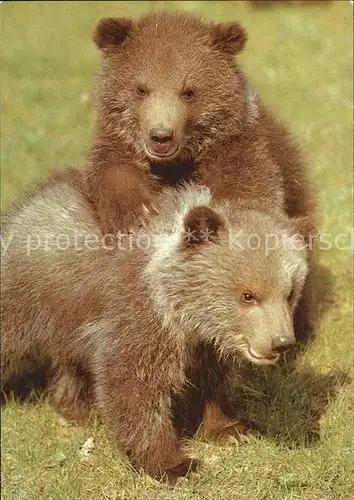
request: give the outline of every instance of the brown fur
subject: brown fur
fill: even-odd
[[[254,428],[248,424],[250,423],[226,417],[226,415],[216,403],[206,403],[203,418],[202,433],[205,439],[212,441],[216,441],[221,443],[225,442],[229,442],[231,438],[241,436],[239,437],[247,436],[250,431],[254,431]]]
[[[247,36],[245,30],[237,23],[211,23],[183,14],[159,14],[147,15],[136,21],[124,19],[102,19],[93,38],[102,52],[102,62],[97,81],[97,115],[94,139],[86,172],[88,195],[96,208],[104,233],[131,230],[149,218],[154,211],[158,194],[168,186],[176,186],[182,181],[189,181],[208,186],[217,200],[230,199],[258,200],[293,217],[306,216],[313,220],[314,204],[303,160],[295,141],[287,130],[262,103],[252,89],[234,57],[244,48]],[[174,131],[174,140],[180,149],[168,161],[153,155],[146,149],[150,146],[149,130],[161,125]],[[297,312],[297,338],[304,340],[311,336],[310,294]],[[195,93],[194,97],[185,99],[182,91],[192,89]],[[136,90],[141,87],[149,94],[144,96],[137,95]]]
[[[249,208],[243,203],[217,203],[207,190],[191,186],[180,191],[167,191],[158,202],[159,213],[151,221],[146,231],[153,242],[147,250],[92,247],[92,237],[101,238],[102,234],[90,205],[74,183],[71,172],[52,179],[14,210],[2,217],[2,288],[1,292],[2,346],[2,384],[36,367],[49,367],[49,389],[54,403],[67,417],[81,420],[89,414],[91,403],[97,406],[114,439],[128,455],[134,465],[155,476],[166,473],[170,478],[185,474],[197,465],[183,452],[181,438],[194,433],[204,418],[204,431],[207,438],[222,438],[231,433],[239,436],[240,424],[234,417],[228,391],[229,366],[244,357],[260,364],[276,362],[272,341],[280,335],[293,339],[292,313],[300,296],[307,272],[306,249],[292,248],[291,237],[299,232],[298,222],[255,203]],[[242,229],[240,244],[252,232],[261,236],[258,250],[241,250],[233,241]],[[265,238],[271,233],[284,237],[284,244],[265,254]],[[208,227],[212,222],[213,238],[201,241],[201,230]],[[186,230],[197,231],[198,244],[183,237]],[[247,305],[243,300],[244,292],[251,292],[257,298]],[[64,235],[69,243],[63,250],[56,240]],[[90,235],[90,246],[82,244]]]
[[[234,58],[243,48],[246,40],[245,30],[237,23],[211,24],[185,14],[152,14],[134,22],[124,19],[103,19],[98,26],[94,38],[103,55],[101,68],[97,81],[97,115],[95,136],[89,159],[87,178],[89,193],[96,205],[104,230],[113,231],[135,227],[138,221],[146,215],[142,205],[149,207],[154,204],[157,192],[167,183],[174,184],[182,180],[193,180],[210,188],[218,199],[238,197],[269,200],[276,208],[285,208],[289,216],[312,215],[313,204],[301,156],[291,136],[264,106],[253,92]],[[174,130],[179,149],[169,161],[153,156],[146,148],[149,144],[148,130],[161,124]],[[195,91],[194,98],[185,100],[181,92],[186,88]],[[136,89],[143,86],[149,94],[143,97],[136,94]]]

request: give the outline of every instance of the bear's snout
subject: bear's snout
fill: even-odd
[[[159,144],[164,144],[172,142],[173,138],[174,135],[173,130],[166,128],[152,128],[150,132],[150,139],[154,142],[158,143]]]
[[[296,344],[296,341],[294,335],[282,335],[274,338],[271,345],[273,351],[277,353],[281,353],[287,351]]]
[[[157,127],[151,129],[149,133],[149,141],[147,145],[148,152],[154,156],[163,157],[170,157],[174,156],[178,149],[178,145],[175,140],[175,135],[174,131],[170,128],[162,127]]]

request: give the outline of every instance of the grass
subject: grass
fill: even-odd
[[[319,196],[319,230],[333,236],[343,232],[341,243],[346,243],[346,249],[318,250],[319,269],[316,282],[321,306],[316,338],[293,369],[252,370],[242,374],[243,380],[236,392],[242,410],[265,427],[266,435],[262,440],[239,446],[218,447],[195,440],[189,444],[193,453],[204,460],[204,468],[187,481],[183,480],[173,488],[134,473],[125,459],[108,443],[104,427],[96,423],[82,428],[63,422],[45,400],[24,404],[12,399],[2,410],[2,499],[7,500],[165,499],[172,500],[199,499],[274,499],[345,500],[354,497],[353,423],[352,376],[353,353],[352,334],[352,252],[348,243],[352,224],[352,87],[353,83],[352,6],[349,2],[334,2],[328,7],[295,8],[288,6],[267,10],[252,9],[246,2],[147,2],[42,2],[2,3],[2,77],[1,94],[2,118],[2,207],[6,208],[29,185],[44,177],[51,168],[67,164],[82,165],[92,134],[92,94],[93,76],[99,56],[90,40],[93,27],[100,17],[109,15],[128,16],[159,8],[190,10],[216,20],[238,19],[248,27],[250,41],[241,61],[262,97],[291,127],[298,136],[308,157],[311,179]],[[88,461],[80,460],[79,449],[89,436],[94,438],[95,450]]]

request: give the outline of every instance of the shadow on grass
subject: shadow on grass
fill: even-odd
[[[1,393],[0,403],[2,408],[9,400],[14,399],[18,402],[23,403],[34,403],[42,400],[47,384],[47,375],[48,371],[47,368],[28,371],[20,377],[13,377],[7,381]]]
[[[333,400],[344,385],[350,382],[349,376],[343,371],[336,371],[326,374],[320,374],[309,368],[303,368],[298,371],[293,367],[284,363],[271,369],[257,369],[248,366],[243,367],[238,371],[233,392],[233,397],[238,416],[255,422],[264,436],[272,438],[280,445],[289,447],[308,446],[317,442],[320,437],[320,421],[328,406]]]
[[[311,267],[310,273],[306,281],[305,286],[294,316],[295,330],[295,334],[298,341],[298,347],[292,351],[288,358],[292,357],[296,357],[303,352],[314,339],[316,335],[316,329],[323,316],[336,304],[336,298],[334,291],[335,279],[332,273],[326,268],[322,266],[315,260]]]

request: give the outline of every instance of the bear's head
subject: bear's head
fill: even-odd
[[[116,137],[126,142],[141,159],[154,163],[167,163],[175,159],[194,159],[216,140],[221,141],[230,134],[237,134],[247,108],[247,98],[246,83],[242,73],[235,64],[235,55],[242,51],[246,41],[246,33],[242,26],[235,22],[221,23],[216,24],[198,19],[185,14],[171,14],[164,13],[149,15],[138,20],[119,18],[104,18],[99,22],[93,38],[103,55],[101,67],[97,81],[98,120],[99,133],[105,135],[111,142]]]
[[[222,355],[234,357],[241,353],[246,358],[256,364],[268,364],[276,362],[282,352],[286,351],[296,343],[293,326],[293,313],[301,294],[308,271],[308,246],[309,222],[307,218],[291,219],[280,214],[265,214],[252,209],[217,210],[206,205],[192,207],[185,215],[180,217],[180,229],[176,228],[170,236],[165,236],[156,249],[147,271],[149,278],[153,284],[153,301],[163,324],[173,332],[182,332],[190,342],[213,342]]]

